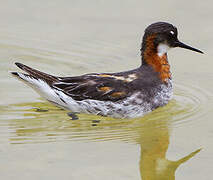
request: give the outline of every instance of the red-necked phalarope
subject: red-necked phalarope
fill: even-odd
[[[167,52],[169,48],[179,47],[184,48],[201,53],[204,53],[179,41],[177,37],[177,28],[171,24],[164,22],[158,22],[152,24],[146,28],[141,47],[141,53],[142,65],[136,69],[128,71],[116,73],[95,73],[72,77],[60,77],[47,74],[31,68],[20,63],[15,63],[18,67],[27,73],[12,72],[13,75],[24,81],[24,82],[35,90],[43,97],[52,103],[56,105],[75,112],[88,113],[114,117],[119,118],[132,118],[141,116],[161,106],[166,105],[172,96],[172,85],[170,67],[167,58]]]

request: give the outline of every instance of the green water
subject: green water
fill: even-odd
[[[106,1],[101,0],[41,1],[11,0],[2,2],[0,9],[0,130],[0,174],[4,180],[17,179],[70,179],[96,180],[104,179],[121,180],[130,179],[156,180],[187,179],[211,179],[213,143],[213,125],[212,121],[213,109],[212,93],[213,87],[212,58],[213,54],[211,50],[213,25],[212,19],[213,15],[211,1],[202,2],[198,1],[169,1],[159,2],[153,1],[145,2],[137,0],[130,1],[126,0]],[[174,49],[169,52],[169,61],[172,68],[174,87],[174,98],[169,104],[141,118],[124,120],[91,115],[79,114],[79,120],[71,120],[66,111],[60,109],[43,100],[31,89],[12,77],[8,72],[17,70],[13,63],[17,61],[49,73],[61,76],[76,75],[92,72],[113,72],[131,69],[140,65],[140,42],[145,27],[149,24],[160,20],[172,22],[179,30],[179,39],[186,43],[204,51],[204,55],[181,49]]]

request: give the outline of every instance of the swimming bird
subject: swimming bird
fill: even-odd
[[[34,69],[18,62],[14,63],[21,69],[27,73],[13,72],[10,73],[30,86],[48,101],[58,106],[76,113],[88,113],[105,116],[110,116],[116,118],[132,118],[139,117],[159,107],[166,105],[172,97],[173,93],[172,82],[172,78],[167,56],[167,51],[171,48],[179,47],[191,50],[202,54],[203,52],[179,41],[177,37],[178,33],[177,28],[171,24],[166,22],[158,22],[150,25],[146,28],[142,39],[141,50],[141,66],[135,69],[127,71],[115,73],[92,73],[79,76],[65,77],[54,76]]]

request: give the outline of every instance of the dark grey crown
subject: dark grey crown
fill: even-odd
[[[158,22],[154,23],[148,26],[145,30],[145,34],[150,34],[148,35],[152,34],[161,33],[166,33],[172,31],[177,35],[177,28],[171,24],[170,23],[162,22]]]

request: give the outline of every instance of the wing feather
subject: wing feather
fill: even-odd
[[[117,76],[110,74],[88,74],[86,75],[74,77],[68,77],[60,78],[60,81],[53,84],[53,88],[54,87],[62,91],[69,96],[76,100],[81,100],[90,99],[106,101],[106,100],[111,101],[116,101],[124,98],[128,95],[129,91],[129,85],[128,87],[129,82],[125,81],[126,78],[121,76]]]

